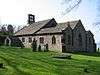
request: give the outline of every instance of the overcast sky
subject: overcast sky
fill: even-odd
[[[27,14],[34,14],[36,18],[36,21],[44,20],[46,19],[55,18],[57,22],[63,22],[68,21],[81,19],[83,24],[86,29],[87,30],[91,30],[95,36],[96,41],[97,43],[100,42],[100,32],[99,28],[93,25],[93,23],[95,23],[97,19],[98,14],[99,12],[97,10],[98,0],[82,0],[81,4],[77,7],[74,9],[69,13],[64,12],[66,5],[62,5],[62,0],[0,0],[0,24],[7,24],[22,25],[26,25],[27,23]],[[63,12],[67,15],[62,15],[62,13]],[[65,4],[67,4],[66,2]]]

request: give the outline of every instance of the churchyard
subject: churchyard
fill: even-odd
[[[0,49],[0,75],[100,75],[100,54],[96,53],[91,53],[93,54],[89,53],[91,54],[85,53],[81,54],[79,53],[69,54],[71,55],[71,59],[61,58],[55,58],[54,56],[58,54],[59,56],[59,53],[53,52],[33,52],[31,48],[30,49],[26,48],[21,48],[23,49],[16,47],[9,47],[1,46]]]

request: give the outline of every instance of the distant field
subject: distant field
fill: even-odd
[[[6,68],[0,68],[0,75],[100,75],[100,55],[94,54],[94,56],[89,56],[85,54],[85,55],[76,54],[72,54],[72,59],[65,59],[53,58],[52,56],[56,54],[55,52],[32,52],[31,49],[22,49],[18,48],[4,47],[0,47],[0,63],[4,63],[4,67]],[[89,72],[88,73],[84,72],[84,68],[87,68]]]

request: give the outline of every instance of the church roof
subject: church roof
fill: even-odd
[[[41,29],[39,32],[35,33],[38,34],[50,33],[61,33],[63,29],[64,30],[68,27],[68,23],[73,30],[74,28],[77,24],[79,20],[75,21],[70,21],[63,23],[57,23],[59,24],[54,27],[46,28]]]
[[[40,22],[35,22],[32,24],[28,26],[23,27],[22,29],[15,33],[15,35],[21,35],[32,34],[39,30],[41,28],[48,23],[51,19],[47,19],[49,20],[38,21]]]
[[[65,30],[68,27],[69,24],[71,28],[74,29],[77,24],[79,22],[79,20],[76,20],[76,21],[69,21],[64,23],[59,23],[57,25],[54,26],[53,27],[51,26],[51,27],[43,27],[46,26],[46,24],[48,24],[51,21],[53,22],[54,21],[54,19],[43,20],[43,21],[36,22],[28,26],[26,26],[17,32],[15,33],[15,37],[16,35],[29,35],[29,34],[34,34],[35,33],[35,34],[44,34],[44,33],[61,33],[62,32],[62,30]],[[53,21],[52,21],[53,20]]]
[[[88,35],[90,35],[94,36],[92,32],[89,30],[90,31],[86,31],[87,36]]]

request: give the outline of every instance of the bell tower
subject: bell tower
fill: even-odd
[[[35,15],[29,14],[28,15],[28,24],[31,24],[35,22]]]

